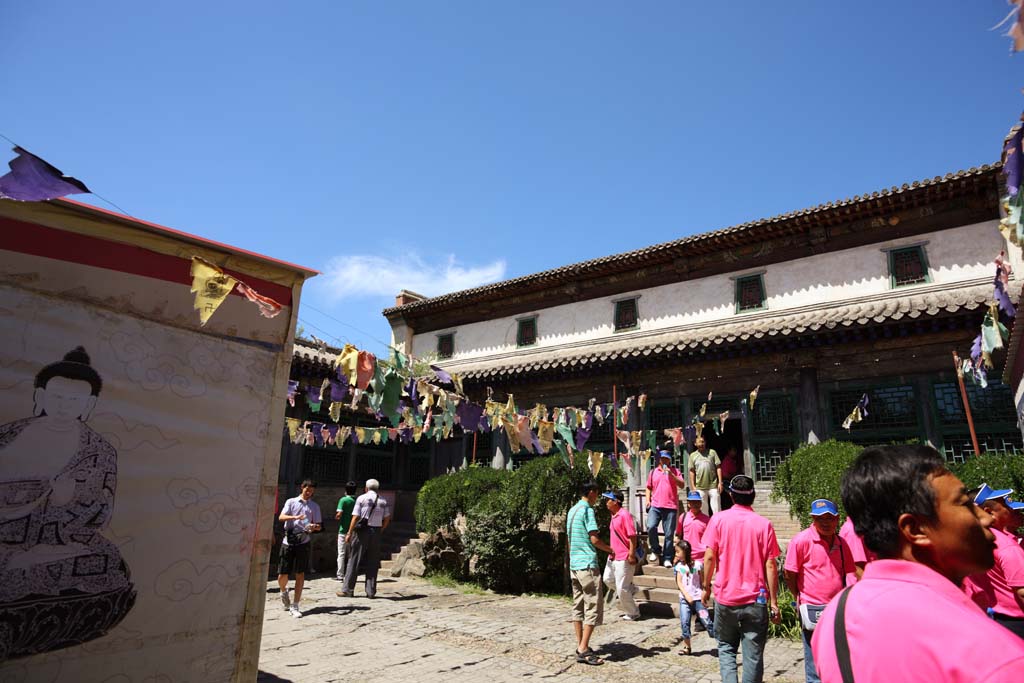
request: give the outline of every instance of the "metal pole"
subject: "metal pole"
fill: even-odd
[[[968,424],[975,456],[980,457],[980,451],[975,429],[971,410],[963,378],[962,364],[956,351],[952,352],[961,395]]]

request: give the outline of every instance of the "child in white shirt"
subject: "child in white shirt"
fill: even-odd
[[[695,615],[705,627],[710,637],[714,638],[714,626],[710,619],[708,611],[701,602],[702,590],[702,562],[693,560],[690,542],[683,540],[677,545],[675,558],[674,571],[680,601],[679,610],[682,633],[683,647],[679,654],[686,655],[691,654],[691,616]]]

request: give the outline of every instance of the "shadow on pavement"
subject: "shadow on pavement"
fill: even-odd
[[[376,599],[380,599],[394,601],[403,601],[421,599],[427,597],[425,594],[409,594],[405,595],[401,594],[396,594],[394,595],[378,595]]]
[[[257,683],[293,683],[290,679],[281,678],[273,674],[260,670],[256,679]]]
[[[371,607],[360,605],[355,605],[337,606],[327,605],[316,607],[303,611],[303,616],[307,616],[317,614],[347,614],[356,611],[362,611],[369,610]]]
[[[612,642],[602,645],[597,651],[598,655],[606,658],[610,661],[620,662],[639,657],[643,657],[647,658],[652,657],[659,653],[668,652],[670,648],[662,646],[647,648],[642,648],[630,643]]]

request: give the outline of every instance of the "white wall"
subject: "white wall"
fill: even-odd
[[[455,352],[452,361],[466,361],[516,351],[517,319],[537,314],[538,341],[531,349],[544,349],[654,331],[666,331],[672,328],[739,320],[745,315],[763,314],[763,311],[735,314],[733,277],[762,270],[749,269],[532,311],[413,336],[413,354],[420,355],[436,350],[437,334],[455,332]],[[834,303],[890,293],[888,256],[884,249],[923,243],[930,270],[931,284],[899,288],[908,292],[918,287],[950,285],[994,276],[993,258],[1006,246],[996,220],[839,251],[821,254],[772,265],[763,270],[767,309],[775,313],[817,304]],[[638,294],[639,327],[635,332],[614,333],[613,324],[614,301]]]

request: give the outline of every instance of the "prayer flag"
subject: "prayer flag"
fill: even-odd
[[[227,297],[238,282],[235,278],[225,274],[218,268],[197,257],[193,257],[191,267],[192,282],[191,292],[195,294],[194,308],[199,311],[201,325],[205,325],[213,314]]]
[[[20,147],[16,146],[12,149],[18,156],[9,162],[10,172],[0,178],[0,199],[8,199],[20,201],[44,201],[61,197],[71,194],[91,193],[84,183],[72,177],[64,175],[61,171],[44,160]]]

